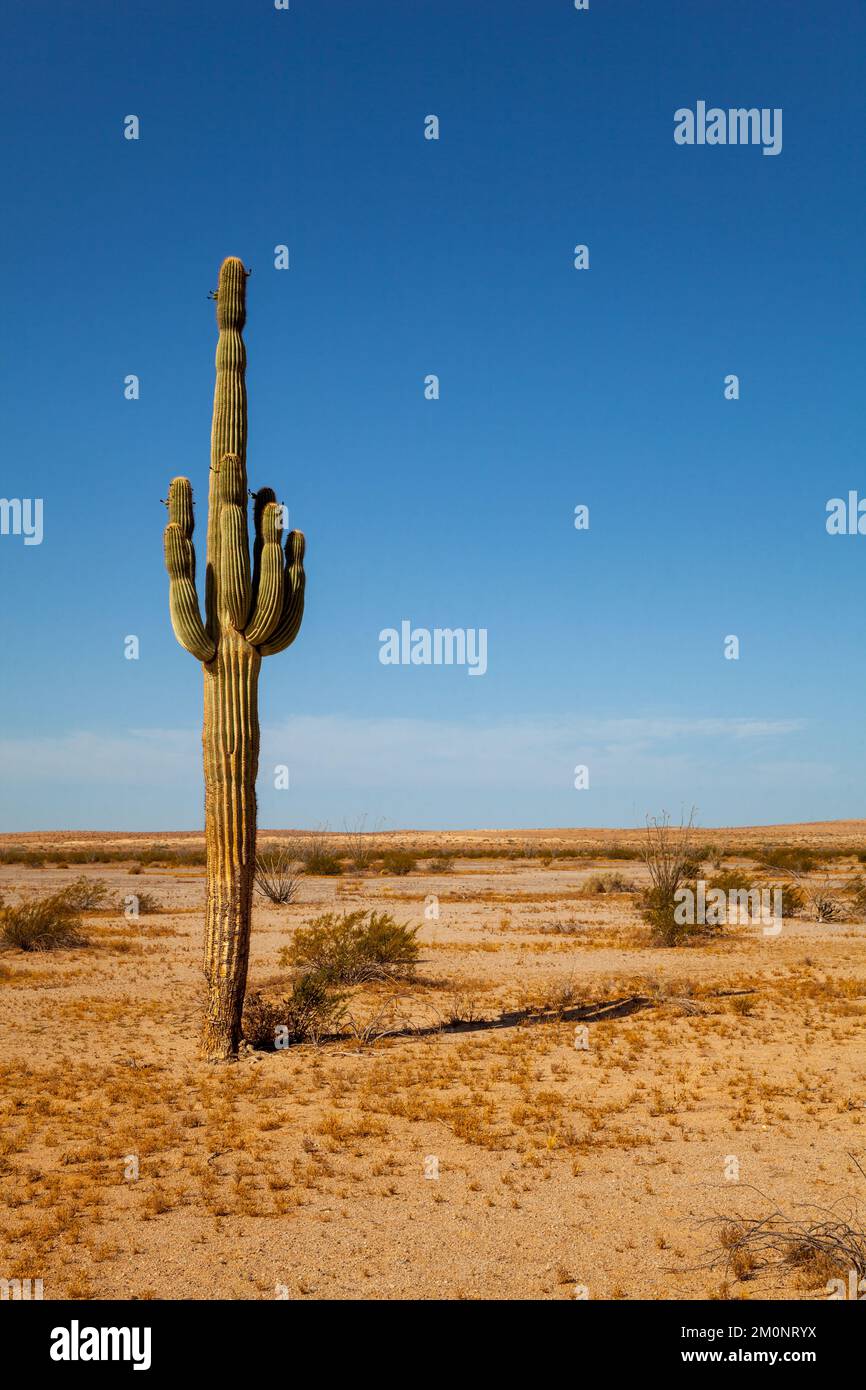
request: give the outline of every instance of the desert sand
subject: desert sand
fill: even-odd
[[[281,1051],[244,1051],[236,1065],[212,1067],[197,1060],[204,891],[202,865],[135,865],[143,845],[202,848],[201,835],[36,834],[0,837],[0,845],[70,850],[103,843],[129,856],[124,863],[0,867],[4,900],[56,889],[82,874],[105,881],[113,902],[147,889],[162,910],[130,922],[117,907],[85,914],[89,946],[44,953],[0,953],[2,1092],[0,1275],[44,1279],[44,1298],[205,1299],[620,1299],[825,1298],[826,1270],[725,1270],[718,1227],[706,1221],[803,1203],[864,1205],[866,1156],[866,923],[788,919],[777,938],[752,925],[725,928],[718,939],[671,950],[649,945],[634,896],[647,880],[642,862],[617,856],[640,845],[643,831],[610,829],[379,835],[379,844],[412,846],[419,868],[401,876],[371,870],[302,879],[297,902],[283,908],[255,900],[249,988],[278,997],[288,974],[277,958],[296,927],[324,912],[375,906],[419,928],[422,961],[415,982],[355,987],[341,1037]],[[866,850],[866,821],[702,831],[704,846],[721,847],[726,867],[757,843],[853,852],[828,862],[827,871],[843,886],[860,870],[854,852]],[[449,872],[430,872],[423,859],[437,848],[457,855]],[[597,876],[622,875],[626,889],[590,891]],[[550,861],[522,855],[539,848],[557,851]]]

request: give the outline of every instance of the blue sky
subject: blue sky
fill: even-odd
[[[227,253],[248,263],[250,486],[273,485],[308,538],[307,616],[295,646],[262,665],[260,824],[276,828],[368,819],[391,827],[631,825],[657,809],[697,805],[704,825],[862,816],[866,769],[862,603],[866,538],[826,534],[826,501],[866,487],[863,463],[863,65],[866,13],[858,3],[604,3],[578,13],[569,0],[293,1],[285,13],[266,0],[71,4],[7,8],[2,116],[6,170],[2,246],[3,496],[44,499],[44,543],[0,535],[4,677],[0,699],[0,828],[190,829],[201,824],[201,670],[171,635],[161,541],[168,478],[191,476],[204,529],[216,321],[207,294]],[[475,680],[459,667],[380,665],[378,632],[406,619],[420,627],[487,628],[488,672]],[[783,151],[674,144],[674,111],[697,104],[783,108]],[[590,246],[590,270],[573,269],[574,244]],[[273,789],[274,764],[290,766],[289,791]],[[140,140],[123,139],[125,115],[140,116]],[[126,374],[140,376],[140,400],[123,399]],[[740,376],[740,400],[723,399],[726,374]],[[590,506],[589,531],[573,529],[576,504]],[[725,635],[740,637],[740,660],[723,659]],[[276,244],[289,245],[291,269],[274,269]],[[440,376],[440,400],[424,400],[427,374]],[[124,659],[125,635],[139,636],[140,660]],[[439,116],[440,140],[424,140],[426,115]],[[589,766],[589,789],[572,786],[577,763]]]

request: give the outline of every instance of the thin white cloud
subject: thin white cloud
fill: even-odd
[[[179,772],[186,770],[197,749],[194,731],[164,730],[134,730],[123,734],[105,735],[82,731],[59,735],[0,739],[0,773],[10,781],[16,780],[60,782],[126,784],[133,778],[138,782],[151,785],[177,780]]]
[[[561,786],[567,766],[582,761],[609,775],[617,768],[698,757],[705,763],[731,756],[735,747],[749,741],[786,738],[806,727],[798,719],[630,718],[513,719],[481,724],[414,718],[357,718],[342,716],[301,715],[263,730],[261,764],[264,777],[272,764],[288,764],[294,784],[349,787],[405,786],[407,790],[453,784],[503,788]],[[82,731],[59,735],[0,739],[0,772],[7,783],[45,781],[78,785],[178,786],[201,774],[200,731],[193,729],[137,729],[109,736]]]

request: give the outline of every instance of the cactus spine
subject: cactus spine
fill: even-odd
[[[280,508],[271,489],[261,489],[254,497],[254,554],[251,574],[248,533],[246,457],[247,421],[244,341],[246,274],[242,261],[228,257],[221,266],[216,297],[219,330],[212,429],[204,623],[201,618],[195,580],[192,489],[189,480],[180,476],[171,482],[168,501],[169,518],[165,533],[165,559],[170,581],[169,603],[173,629],[179,643],[204,665],[203,747],[207,860],[207,893],[204,971],[208,989],[201,1050],[208,1060],[230,1060],[237,1055],[247,973],[256,840],[256,779],[259,749],[257,687],[262,655],[277,654],[292,643],[300,627],[304,605],[303,534],[291,531],[282,550]]]

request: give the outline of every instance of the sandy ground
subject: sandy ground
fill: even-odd
[[[595,860],[457,859],[451,872],[304,878],[298,903],[280,908],[256,901],[249,988],[279,997],[289,973],[277,960],[294,929],[324,911],[377,906],[420,928],[423,962],[414,985],[354,990],[348,1035],[322,1045],[244,1054],[236,1066],[212,1068],[196,1060],[204,881],[201,867],[148,867],[130,874],[137,844],[201,844],[201,836],[112,836],[130,850],[130,864],[0,868],[0,889],[8,903],[24,891],[51,891],[83,873],[106,881],[114,902],[146,888],[163,910],[131,923],[116,909],[87,916],[88,947],[43,954],[0,954],[2,1089],[0,1277],[43,1278],[46,1298],[562,1299],[588,1292],[591,1299],[824,1297],[826,1275],[786,1267],[745,1279],[707,1263],[722,1252],[710,1218],[806,1203],[866,1203],[866,1184],[853,1159],[866,1166],[866,926],[856,920],[821,925],[797,918],[770,939],[755,925],[727,929],[722,941],[670,951],[649,946],[630,892],[589,893],[592,875],[617,873],[638,887],[644,867],[606,854],[639,841],[640,832],[610,830],[380,836],[424,848],[475,845],[508,853],[536,840],[599,852]],[[705,842],[735,850],[757,842],[866,848],[866,822],[707,832]],[[89,836],[40,835],[0,837],[0,843],[81,845]],[[364,1028],[377,1020],[397,1033],[368,1043]],[[850,878],[854,860],[833,865],[836,878]],[[531,1005],[540,1022],[514,1013]]]

